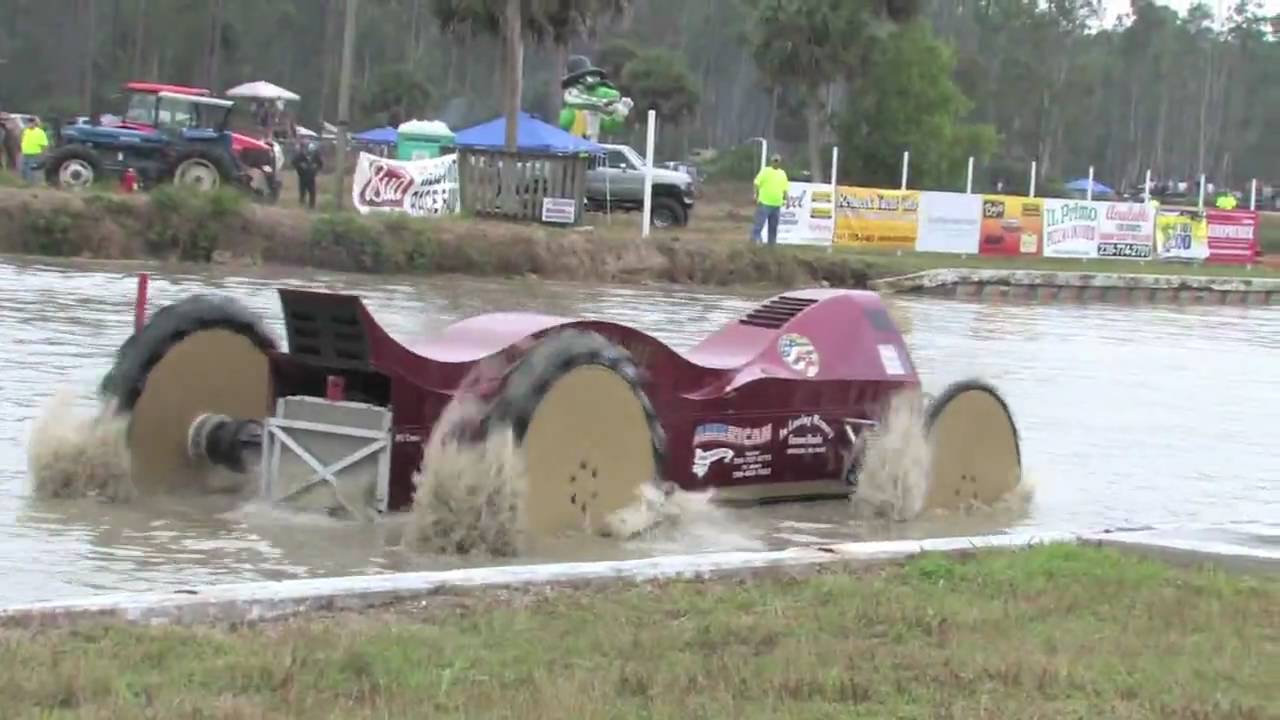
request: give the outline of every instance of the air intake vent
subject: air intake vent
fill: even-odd
[[[754,309],[740,321],[741,324],[770,329],[778,329],[801,312],[814,304],[817,300],[784,296],[780,296],[765,303]]]
[[[290,354],[333,368],[367,369],[368,365],[367,342],[360,319],[360,302],[356,297],[323,293],[293,292],[281,289],[280,293],[286,323]]]

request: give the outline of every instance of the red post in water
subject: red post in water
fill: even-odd
[[[326,393],[326,399],[330,401],[340,402],[345,399],[345,377],[334,375],[327,376]]]
[[[149,273],[138,273],[137,284],[137,288],[135,302],[135,316],[134,320],[135,328],[135,332],[140,332],[145,324],[146,318],[146,309],[148,297]]]

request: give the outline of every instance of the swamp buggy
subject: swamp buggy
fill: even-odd
[[[524,516],[529,530],[546,533],[597,529],[644,494],[710,490],[717,501],[737,504],[856,495],[868,436],[882,420],[891,396],[921,385],[903,337],[875,292],[811,288],[771,298],[682,353],[625,324],[521,312],[490,313],[458,321],[430,339],[405,343],[390,336],[357,296],[283,288],[278,291],[288,348],[272,336],[260,318],[228,295],[194,295],[161,309],[123,344],[100,389],[129,419],[134,475],[156,480],[209,472],[260,473],[256,491],[273,501],[344,517],[371,518],[413,506],[416,472],[431,465],[432,432],[446,432],[458,443],[478,443],[496,432],[510,432],[523,457],[527,488]],[[924,407],[932,462],[922,510],[993,503],[1020,484],[1022,464],[1017,430],[1006,403],[992,386],[967,380],[948,387]],[[469,419],[445,428],[442,417],[464,400],[480,410]]]

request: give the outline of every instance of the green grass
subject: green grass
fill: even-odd
[[[964,561],[928,556],[891,568],[820,572],[807,577],[661,584],[452,597],[370,612],[307,618],[243,629],[98,627],[0,633],[0,691],[8,717],[430,718],[982,718],[1263,718],[1280,714],[1280,580],[1231,575],[1208,569],[1180,569],[1113,551],[1054,545],[1020,553],[989,553]]]

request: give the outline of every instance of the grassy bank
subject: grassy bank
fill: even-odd
[[[116,627],[0,632],[0,689],[9,717],[379,718],[383,717],[658,718],[921,718],[952,717],[1263,718],[1280,714],[1280,582],[1170,566],[1105,549],[1057,546],[957,560],[924,557],[899,567],[825,572],[800,578],[680,583],[446,598],[366,613],[307,618],[250,628],[159,629]]]
[[[798,248],[765,249],[744,242],[751,215],[737,197],[709,197],[698,207],[692,226],[640,239],[636,214],[592,218],[595,227],[573,230],[462,218],[428,221],[388,215],[364,217],[351,213],[308,213],[297,208],[260,206],[231,191],[195,197],[165,187],[144,197],[106,193],[72,194],[43,189],[0,189],[0,253],[107,259],[171,259],[192,262],[275,264],[372,273],[454,273],[488,276],[535,275],[543,278],[600,282],[665,282],[716,285],[759,284],[793,286],[827,283],[845,287],[865,287],[870,280],[940,267],[972,267],[1184,274],[1280,276],[1276,269],[1131,262],[959,257],[949,255]]]

